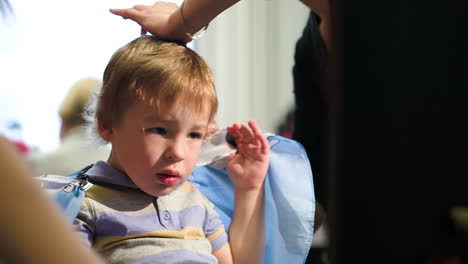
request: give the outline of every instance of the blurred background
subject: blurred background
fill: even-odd
[[[329,234],[324,241],[317,233],[314,239],[317,249],[329,245],[330,251],[310,254],[318,257],[314,264],[327,263],[327,253],[331,263],[358,263],[465,264],[468,259],[468,210],[466,150],[468,146],[467,100],[468,96],[468,63],[466,29],[466,8],[461,8],[463,2],[417,1],[392,1],[383,5],[379,2],[369,1],[331,1],[336,6],[334,20],[338,46],[335,65],[331,64],[328,104],[329,136],[326,148],[327,155],[325,175],[330,187]],[[59,143],[60,123],[58,109],[68,89],[78,80],[86,77],[99,79],[111,55],[120,47],[139,35],[139,25],[109,14],[108,8],[131,7],[135,1],[110,0],[77,2],[50,0],[27,2],[10,0],[14,13],[0,25],[0,133],[14,140],[25,153],[34,149],[45,151],[55,149]],[[205,37],[189,45],[205,58],[213,70],[220,102],[217,120],[220,127],[254,118],[265,131],[290,135],[293,100],[292,70],[294,47],[308,17],[308,10],[298,1],[264,0],[260,1],[241,1],[211,23]],[[154,3],[141,0],[137,3]]]
[[[13,12],[0,26],[0,71],[2,75],[0,82],[0,133],[24,145],[26,151],[51,151],[59,145],[60,123],[58,109],[68,89],[78,80],[84,78],[101,79],[104,68],[113,53],[120,47],[139,35],[140,29],[137,24],[110,14],[108,8],[132,7],[136,1],[125,0],[81,1],[76,2],[52,0],[36,1],[26,1],[10,0]],[[292,73],[294,45],[300,35],[308,13],[299,1],[241,1],[210,24],[205,37],[188,45],[204,57],[213,70],[220,101],[220,108],[217,118],[220,127],[235,122],[244,122],[250,119],[257,120],[265,131],[275,132],[293,105]],[[151,4],[155,1],[138,1],[143,4]],[[172,1],[178,4],[182,1]]]

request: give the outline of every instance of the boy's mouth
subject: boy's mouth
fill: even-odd
[[[166,185],[174,185],[179,180],[180,176],[178,172],[176,171],[170,170],[166,170],[159,173],[157,173],[157,175],[161,182]]]

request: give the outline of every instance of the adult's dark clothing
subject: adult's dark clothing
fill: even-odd
[[[328,185],[326,176],[324,175],[325,161],[325,131],[326,127],[325,108],[325,87],[326,55],[324,44],[319,31],[320,18],[314,13],[310,12],[309,17],[304,28],[301,36],[296,44],[295,51],[293,73],[295,102],[294,121],[293,138],[303,145],[308,155],[310,161],[313,174],[315,198],[326,211],[327,205]],[[321,257],[325,249],[319,248],[311,248],[306,263],[322,264]],[[323,214],[322,210],[316,210],[316,223],[322,222]]]
[[[316,200],[320,202],[324,208],[326,208],[327,184],[326,179],[323,174],[324,163],[325,120],[324,116],[325,112],[324,95],[325,61],[325,48],[319,30],[319,17],[311,11],[300,39],[296,42],[293,71],[295,106],[293,138],[303,145],[307,153],[310,160],[313,173]]]

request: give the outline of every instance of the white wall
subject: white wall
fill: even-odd
[[[234,122],[244,122],[252,118],[260,123],[264,131],[274,132],[278,123],[293,104],[293,92],[292,71],[294,50],[295,44],[303,29],[308,15],[308,9],[298,1],[272,0],[242,0],[220,15],[210,23],[208,30],[203,38],[195,42],[195,48],[208,62],[214,73],[220,104],[217,120],[220,126],[228,125]]]

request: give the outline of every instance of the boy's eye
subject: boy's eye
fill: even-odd
[[[190,133],[188,137],[192,139],[200,139],[204,136],[202,134],[197,132],[192,132],[194,133]]]
[[[151,128],[145,129],[145,132],[157,134],[164,135],[167,133],[165,128],[157,127],[153,127],[155,128]]]

